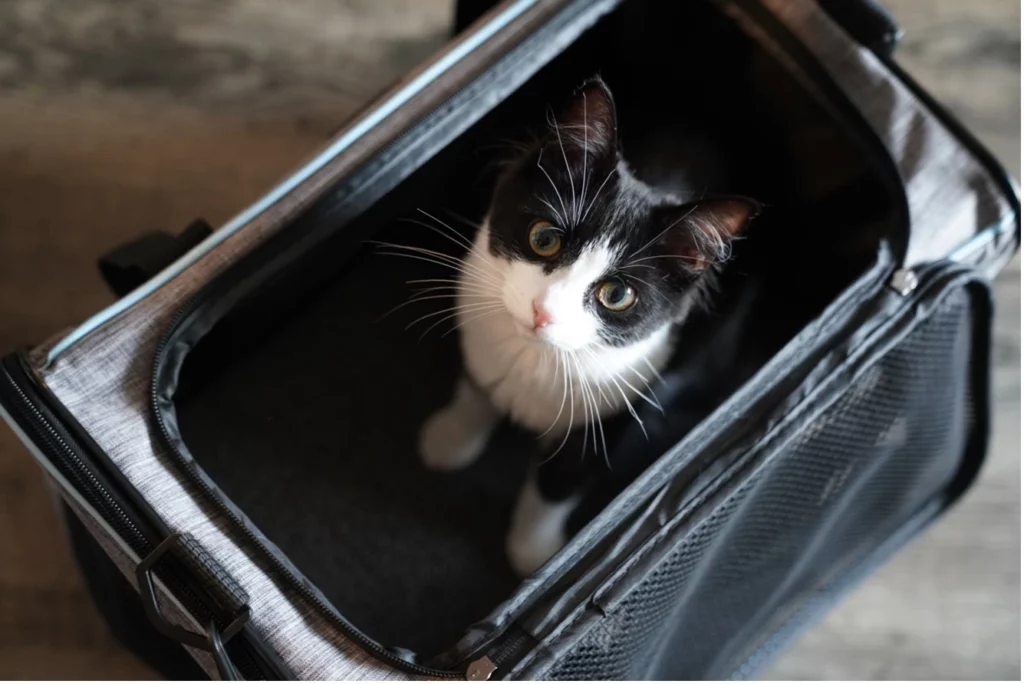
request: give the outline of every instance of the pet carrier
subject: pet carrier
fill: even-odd
[[[83,572],[115,632],[165,674],[252,678],[351,679],[412,678],[524,679],[717,678],[749,676],[839,597],[950,505],[969,486],[984,458],[989,422],[990,282],[1020,243],[1016,185],[967,131],[899,69],[890,56],[899,32],[878,6],[865,0],[510,0],[460,6],[459,21],[469,26],[440,53],[384,95],[281,184],[215,232],[197,222],[181,238],[148,237],[105,258],[102,271],[123,295],[115,304],[37,348],[4,357],[0,374],[1,411],[63,496]],[[446,399],[459,369],[456,337],[405,332],[408,317],[381,315],[409,295],[404,281],[435,275],[432,265],[380,256],[367,244],[370,237],[450,249],[410,216],[482,218],[494,175],[490,144],[543,117],[543,107],[598,72],[616,93],[627,154],[630,131],[693,116],[730,138],[752,178],[749,194],[769,200],[748,245],[773,264],[752,294],[741,277],[692,325],[662,388],[666,417],[648,437],[626,432],[610,451],[645,455],[645,468],[575,517],[569,545],[522,583],[505,563],[502,541],[532,443],[512,430],[499,431],[479,464],[446,476],[422,469],[413,446],[419,424]],[[709,348],[733,350],[728,373],[703,383],[690,381]]]

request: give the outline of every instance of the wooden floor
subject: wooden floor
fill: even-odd
[[[177,229],[198,215],[221,223],[306,157],[369,95],[427,55],[443,39],[451,14],[448,0],[222,0],[216,3],[98,0],[8,0],[0,5],[0,352],[37,342],[87,317],[111,301],[93,266],[97,254],[148,229]],[[979,483],[958,508],[862,587],[777,663],[768,675],[789,678],[1020,678],[1020,274],[1016,264],[998,282],[996,394],[999,408],[992,455]],[[33,464],[10,432],[0,427],[0,678],[150,678],[151,673],[110,639],[78,579],[49,497]],[[1010,0],[889,0],[909,32],[901,54],[907,67],[972,126],[1018,177],[1020,170],[1020,4]]]

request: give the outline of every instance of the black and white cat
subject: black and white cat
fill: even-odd
[[[649,386],[673,354],[675,329],[706,296],[716,266],[729,257],[730,243],[758,211],[758,203],[742,197],[693,198],[643,182],[627,165],[620,152],[614,101],[606,83],[597,78],[581,86],[562,115],[550,121],[549,131],[506,168],[497,183],[489,211],[459,269],[458,320],[465,371],[450,403],[427,420],[420,434],[420,455],[429,468],[451,471],[471,464],[482,452],[494,428],[505,417],[541,437],[547,457],[532,470],[518,502],[507,541],[509,562],[521,576],[532,573],[564,545],[564,526],[581,493],[563,483],[544,482],[546,471],[564,479],[564,470],[550,467],[560,459],[580,459],[580,454],[563,449],[570,434],[582,427],[594,444],[603,446],[603,420],[626,410],[635,416],[633,402],[646,399]]]

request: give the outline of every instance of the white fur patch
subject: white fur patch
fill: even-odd
[[[481,397],[476,389],[463,378],[457,386],[455,396],[447,406],[430,417],[421,428],[419,443],[419,451],[424,464],[433,470],[448,471],[460,469],[473,463],[484,450],[491,433],[500,418],[488,403],[486,397]]]
[[[585,298],[596,280],[607,274],[615,255],[603,245],[582,254],[572,266],[546,275],[539,266],[493,256],[488,250],[489,230],[486,221],[479,231],[461,279],[460,305],[474,302],[473,291],[498,288],[505,308],[492,315],[466,313],[459,316],[463,357],[467,373],[486,391],[493,405],[521,426],[536,432],[563,436],[569,429],[614,414],[638,399],[638,391],[647,392],[654,370],[663,368],[671,351],[670,323],[644,340],[622,348],[605,345],[598,333],[602,321],[585,306]],[[535,334],[533,330],[533,300],[538,300],[550,314],[553,322]]]
[[[559,502],[549,502],[542,497],[538,489],[532,472],[521,492],[513,516],[512,524],[506,542],[506,552],[511,565],[520,576],[524,577],[533,573],[565,545],[565,525],[577,502],[573,499]]]

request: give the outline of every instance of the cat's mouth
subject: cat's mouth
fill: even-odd
[[[540,331],[534,329],[532,322],[527,323],[515,316],[510,314],[516,332],[521,336],[539,343],[546,343]]]
[[[513,327],[517,335],[535,344],[547,346],[555,346],[545,333],[543,329],[536,328],[532,320],[524,320],[509,310],[507,312]]]
[[[528,343],[545,348],[558,350],[565,348],[554,337],[549,328],[535,328],[532,322],[528,324],[512,316],[515,330],[517,335]]]

